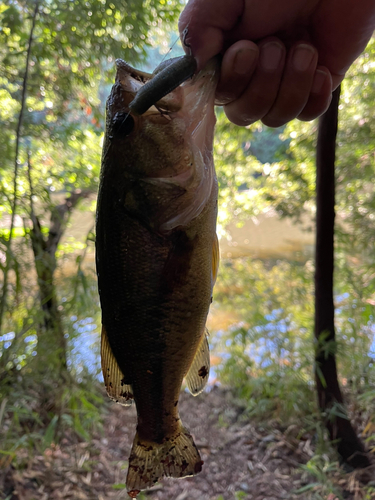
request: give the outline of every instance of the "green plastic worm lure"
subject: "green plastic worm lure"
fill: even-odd
[[[173,58],[162,63],[157,67],[153,74],[154,75],[137,93],[134,99],[129,105],[130,112],[136,115],[143,115],[149,108],[175,89],[181,84],[193,76],[197,68],[197,63],[193,56],[189,55],[179,57]]]

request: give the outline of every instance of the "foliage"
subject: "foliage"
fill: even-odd
[[[64,435],[67,429],[72,430],[79,438],[87,440],[94,431],[100,431],[105,410],[102,390],[98,387],[98,383],[94,384],[91,378],[86,378],[79,386],[75,384],[65,387],[58,407],[48,391],[48,384],[44,381],[38,381],[33,378],[28,379],[24,377],[21,382],[11,387],[7,384],[14,382],[10,380],[2,380],[1,389],[1,400],[5,401],[2,428],[2,443],[0,451],[0,455],[15,455],[18,449],[28,449],[34,453],[36,448],[40,454],[53,443],[58,442]],[[98,413],[98,406],[102,411]]]
[[[302,494],[305,496],[308,492],[312,492],[310,498],[317,500],[322,500],[328,498],[343,500],[343,498],[338,488],[333,483],[329,476],[338,469],[338,464],[334,463],[325,455],[315,455],[307,464],[301,467],[308,475],[313,477],[315,481],[309,483],[295,492],[298,494]]]
[[[215,300],[221,303],[223,307],[234,306],[241,319],[239,323],[233,325],[228,332],[221,332],[219,344],[215,349],[226,351],[219,379],[234,388],[238,396],[246,400],[249,413],[260,418],[267,414],[284,420],[292,415],[296,418],[313,410],[314,402],[312,379],[313,350],[312,345],[312,321],[313,293],[311,281],[312,267],[310,261],[305,264],[277,261],[268,263],[248,258],[224,261],[221,270],[220,280],[215,290]]]
[[[234,388],[238,396],[244,399],[251,415],[261,418],[266,414],[285,421],[297,419],[315,411],[315,401],[312,365],[314,356],[313,329],[313,266],[311,262],[261,261],[248,258],[223,261],[215,295],[215,308],[235,307],[239,321],[227,331],[215,332],[213,336],[215,350],[222,354],[220,380]],[[345,279],[336,283],[336,313],[338,361],[341,383],[356,394],[363,394],[355,405],[370,416],[374,405],[373,390],[375,371],[373,361],[373,310],[368,308],[368,304],[360,304],[354,291]]]
[[[291,216],[298,218],[307,208],[312,206],[311,202],[314,196],[314,179],[313,156],[309,150],[308,154],[299,143],[297,149],[292,149],[292,140],[287,136],[284,128],[270,132],[268,128],[261,124],[239,128],[227,121],[223,112],[219,107],[217,111],[217,121],[214,152],[219,185],[220,208],[219,215],[219,227],[222,231],[229,221],[233,221],[240,225],[249,217],[256,216],[271,208],[280,216]],[[259,144],[264,139],[268,142],[272,138],[270,146],[270,159],[277,159],[274,163],[262,162],[265,158],[265,153],[259,149]],[[252,155],[253,151],[259,158]],[[291,132],[292,136],[298,133]]]

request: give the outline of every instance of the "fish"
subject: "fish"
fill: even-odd
[[[191,79],[178,86],[141,114],[133,113],[129,107],[139,91],[155,76],[135,69],[122,60],[116,60],[117,74],[106,105],[106,128],[103,148],[96,217],[96,263],[99,295],[102,313],[101,355],[102,373],[109,398],[125,406],[135,403],[137,414],[137,428],[129,459],[126,487],[130,497],[135,498],[141,490],[151,487],[163,476],[180,478],[201,472],[203,463],[192,436],[181,421],[178,409],[179,396],[184,377],[190,393],[197,395],[205,388],[209,375],[209,349],[206,322],[218,269],[219,249],[216,228],[218,187],[212,152],[215,121],[214,101],[219,72],[219,61],[214,59]]]

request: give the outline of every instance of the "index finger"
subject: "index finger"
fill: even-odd
[[[181,35],[187,28],[187,33],[185,39],[187,45],[191,48],[192,54],[197,61],[199,71],[206,65],[207,61],[222,51],[224,44],[224,32],[233,28],[237,23],[243,12],[244,0],[190,0],[181,14],[178,25]]]

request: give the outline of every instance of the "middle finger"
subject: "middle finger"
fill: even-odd
[[[264,117],[268,112],[274,103],[277,96],[285,61],[286,48],[279,39],[273,37],[263,40],[259,45],[259,49],[260,53],[258,65],[247,87],[240,97],[240,98],[225,106],[225,113],[230,120],[239,125],[248,125]]]
[[[302,111],[308,101],[310,94],[317,65],[318,57],[317,51],[312,45],[305,43],[299,43],[292,47],[288,55],[277,98],[272,107],[262,121],[267,125],[271,127],[278,127],[297,117]]]

